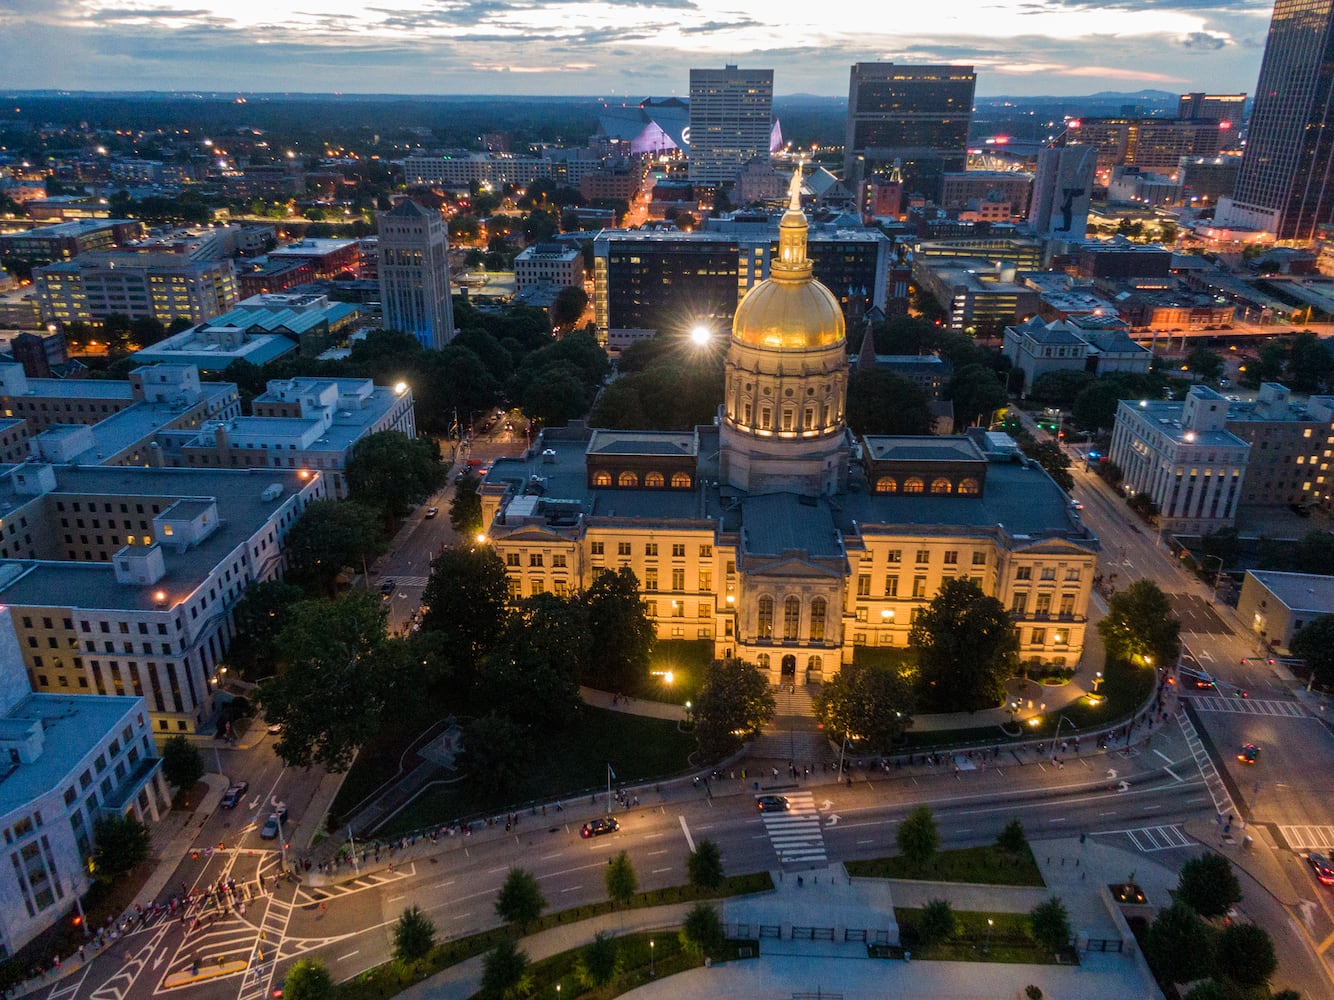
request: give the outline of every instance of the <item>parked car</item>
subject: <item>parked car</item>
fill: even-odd
[[[221,800],[221,807],[225,809],[233,809],[238,805],[248,789],[248,782],[242,781],[230,786],[226,791]]]
[[[785,796],[765,795],[757,797],[756,801],[757,809],[761,812],[767,812],[786,811],[790,809],[790,802]]]
[[[614,817],[603,817],[586,823],[581,827],[581,836],[586,839],[619,831],[619,823]]]

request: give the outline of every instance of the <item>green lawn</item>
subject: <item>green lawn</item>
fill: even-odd
[[[535,763],[522,786],[503,796],[486,794],[475,782],[462,781],[455,785],[431,787],[404,810],[380,834],[404,833],[449,820],[511,809],[521,803],[586,796],[597,790],[605,796],[608,763],[616,774],[616,784],[628,784],[672,776],[685,770],[696,741],[691,733],[679,731],[677,723],[586,707],[582,721],[569,732],[555,732],[543,737]]]
[[[1077,958],[1069,949],[1062,953],[1060,960],[1029,936],[1027,913],[955,911],[957,927],[954,937],[943,943],[928,947],[912,944],[915,924],[921,909],[895,907],[895,915],[905,947],[911,950],[913,960],[969,961],[999,963],[1034,964],[1077,964]],[[988,927],[988,918],[993,924]]]
[[[714,648],[712,640],[692,640],[674,639],[656,641],[650,661],[650,674],[630,694],[639,698],[677,704],[697,699],[713,661]],[[669,684],[665,678],[669,672],[672,678]]]
[[[339,826],[349,812],[398,773],[399,763],[405,750],[429,728],[440,721],[440,716],[433,710],[411,712],[405,717],[401,714],[375,740],[362,748],[350,768],[329,811],[328,820],[332,829]]]
[[[911,867],[902,855],[877,859],[845,862],[849,876],[878,878],[911,879],[980,884],[1041,887],[1045,885],[1031,852],[1028,848],[1016,855],[1003,851],[994,844],[939,852],[923,867]]]

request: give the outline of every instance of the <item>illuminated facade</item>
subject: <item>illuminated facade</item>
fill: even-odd
[[[733,184],[747,163],[758,158],[767,159],[770,151],[772,126],[773,69],[742,69],[729,65],[721,69],[690,69],[690,117],[689,176],[692,182],[707,185]]]

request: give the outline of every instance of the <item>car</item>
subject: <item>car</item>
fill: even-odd
[[[242,781],[230,786],[224,794],[221,800],[221,807],[225,809],[230,809],[234,808],[238,805],[248,789],[248,782]]]
[[[1312,852],[1308,854],[1307,859],[1313,870],[1315,876],[1323,885],[1334,885],[1334,867],[1328,857],[1319,853]]]
[[[1076,499],[1072,499],[1069,504],[1072,510],[1077,511],[1081,511],[1084,509],[1084,505],[1082,501]]]
[[[1256,764],[1260,748],[1255,743],[1247,743],[1242,745],[1238,752],[1237,759],[1242,762],[1248,764]]]
[[[426,509],[425,514],[425,519],[433,519],[438,516],[439,508],[435,506],[431,506]]]
[[[280,735],[282,732],[282,725],[279,723],[272,723],[267,726],[267,733],[270,735]]]
[[[280,819],[278,813],[272,813],[269,816],[259,834],[261,838],[267,840],[276,839],[279,835]]]
[[[1205,676],[1198,675],[1186,678],[1197,689],[1216,689],[1216,683],[1211,679]]]
[[[608,816],[585,823],[581,829],[581,837],[586,839],[616,832],[619,828],[619,823],[615,818]]]
[[[391,595],[395,589],[396,583],[394,579],[390,578],[383,581],[380,587],[380,592],[382,596],[387,597]]]
[[[786,811],[790,809],[790,802],[786,797],[774,795],[757,796],[756,805],[759,812],[767,812]]]

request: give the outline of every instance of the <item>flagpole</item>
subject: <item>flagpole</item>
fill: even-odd
[[[612,770],[611,766],[608,762],[607,767],[607,813],[610,815],[612,811],[611,784],[614,773]]]

